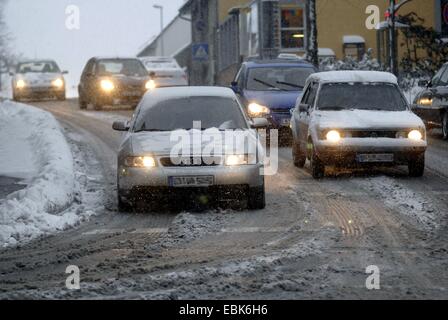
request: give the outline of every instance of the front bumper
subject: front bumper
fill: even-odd
[[[57,96],[65,93],[65,87],[59,88],[58,88],[51,86],[41,86],[39,87],[26,87],[21,89],[15,88],[17,89],[14,89],[16,95],[23,97],[45,96]]]
[[[214,176],[214,185],[208,188],[212,189],[221,186],[235,186],[242,185],[250,187],[257,187],[263,185],[264,178],[261,174],[262,163],[253,165],[245,165],[232,167],[224,166],[215,166],[209,167],[205,166],[197,167],[158,167],[149,169],[145,168],[131,168],[119,166],[118,171],[118,189],[122,192],[129,192],[136,188],[154,187],[171,188],[179,190],[183,189],[186,190],[191,189],[188,187],[176,188],[169,186],[169,177],[207,176]]]
[[[321,140],[314,144],[316,153],[319,159],[327,165],[355,166],[362,165],[372,165],[379,164],[383,165],[387,164],[396,165],[406,164],[417,156],[424,153],[427,148],[427,142],[423,140],[421,141],[412,141],[408,139],[374,138],[350,138],[343,139],[338,143],[333,143],[325,140]],[[360,163],[356,157],[361,154],[394,154],[392,162],[386,162]]]

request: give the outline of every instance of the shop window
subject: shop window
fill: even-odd
[[[305,46],[304,9],[300,7],[282,7],[281,10],[281,44],[283,49],[303,49]]]

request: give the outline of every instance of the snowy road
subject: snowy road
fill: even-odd
[[[105,209],[97,210],[96,215],[77,228],[64,233],[34,241],[22,247],[0,250],[0,298],[181,298],[245,298],[249,299],[348,298],[425,298],[448,299],[448,277],[448,145],[436,134],[432,135],[427,156],[427,172],[421,180],[408,178],[404,169],[386,169],[375,172],[337,172],[320,181],[312,180],[307,167],[301,171],[292,165],[290,148],[280,149],[280,173],[267,179],[267,209],[259,211],[209,211],[197,213],[177,212],[160,212],[140,214],[116,213],[115,184],[115,156],[121,136],[111,130],[112,120],[130,117],[131,110],[79,111],[76,101],[31,103],[53,113],[62,125],[73,151],[83,163],[77,167],[85,172],[92,192],[102,187],[104,196],[96,201]],[[81,291],[65,290],[66,269],[70,265],[79,266],[81,273]],[[367,277],[366,268],[373,265],[380,269],[381,290],[368,290],[365,285]]]

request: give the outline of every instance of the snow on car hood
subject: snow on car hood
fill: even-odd
[[[348,110],[340,111],[321,111],[319,110],[314,112],[311,121],[316,126],[323,129],[329,128],[344,129],[387,129],[389,128],[400,129],[416,128],[425,127],[421,119],[413,113],[409,111],[401,111],[397,112],[389,111]]]
[[[17,74],[16,77],[16,81],[21,79],[25,81],[26,82],[28,86],[50,86],[52,82],[53,81],[59,78],[63,78],[61,73],[26,73],[24,74]]]
[[[196,141],[198,146],[200,146],[203,152],[207,146],[209,147],[213,146],[217,150],[222,150],[224,154],[256,152],[255,150],[261,151],[261,146],[258,142],[257,137],[254,130],[220,131],[215,130],[212,134],[210,130],[202,131],[198,130],[180,131],[168,132],[141,132],[132,134],[132,147],[134,155],[154,154],[155,155],[169,155],[174,147],[178,147],[182,145],[182,140],[187,145],[192,146]],[[233,146],[231,141],[234,141]]]

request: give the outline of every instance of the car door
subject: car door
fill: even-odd
[[[299,132],[301,144],[301,148],[306,148],[307,144],[308,137],[309,125],[310,120],[313,110],[318,88],[318,83],[313,82],[309,84],[308,92],[304,96],[302,100],[302,105],[307,105],[309,106],[308,110],[302,110],[299,114]]]
[[[86,67],[81,80],[83,93],[89,97],[89,100],[93,92],[94,74],[94,70],[96,62],[96,61],[97,60],[93,59],[88,62],[88,63]]]

